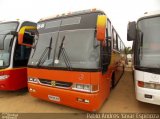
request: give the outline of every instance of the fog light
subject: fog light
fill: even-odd
[[[79,98],[77,98],[78,103],[79,102],[83,102],[83,99]]]
[[[29,91],[32,92],[32,90],[34,89],[30,88]]]
[[[84,102],[86,103],[90,103],[90,101],[85,99]]]
[[[34,90],[33,88],[32,92],[36,92],[35,88]]]

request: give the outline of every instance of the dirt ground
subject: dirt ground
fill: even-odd
[[[132,73],[130,72],[125,72],[125,73],[118,84],[111,92],[109,99],[105,101],[104,105],[102,107],[99,111],[101,113],[136,113],[134,112],[143,113],[160,113],[160,106],[156,105],[149,104],[141,102],[139,102],[135,99],[134,84],[133,86]],[[16,113],[86,113],[83,111],[79,110],[62,105],[60,105],[49,102],[34,98],[30,96],[26,89],[25,90],[17,91],[16,92],[0,91],[0,112],[5,113],[5,112]]]

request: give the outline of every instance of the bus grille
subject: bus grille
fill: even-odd
[[[40,83],[43,85],[45,85],[53,87],[57,87],[68,88],[72,86],[72,83],[70,82],[57,81],[44,79],[39,79]]]

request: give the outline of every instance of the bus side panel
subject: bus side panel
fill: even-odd
[[[109,73],[106,73],[101,76],[100,85],[100,94],[102,98],[99,100],[103,100],[100,102],[104,103],[105,100],[109,97],[110,93],[110,84],[111,80],[109,79],[111,79],[109,75]],[[109,72],[108,70],[107,72]]]
[[[102,74],[102,72],[91,73],[91,84],[95,85],[96,84],[98,83],[99,85],[99,92],[96,94],[98,94],[97,98],[94,103],[96,104],[94,105],[98,105],[98,109],[100,109],[100,108],[105,101],[109,96],[110,95],[111,79],[112,73],[112,69],[109,67],[106,73]]]
[[[104,101],[104,96],[102,95],[103,93],[102,94],[103,91],[102,90],[103,86],[101,82],[102,82],[102,73],[100,72],[91,72],[91,84],[94,85],[98,85],[98,90],[99,90],[96,97],[95,98],[94,103],[96,106],[98,110],[95,111],[98,111],[99,110]]]
[[[124,67],[122,66],[124,66],[121,62],[121,60],[122,58],[120,53],[115,51],[112,51],[112,53],[111,57],[112,55],[111,60],[111,65],[109,66],[111,66],[114,73],[115,79],[114,77],[115,81],[114,80],[115,84],[119,81],[124,71]]]
[[[9,75],[9,77],[7,79],[0,81],[0,90],[16,90],[21,89],[27,87],[27,68],[16,68],[18,69],[14,68],[16,69],[11,69],[3,71],[4,73],[4,75]]]

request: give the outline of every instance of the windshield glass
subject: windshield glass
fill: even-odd
[[[10,23],[1,23],[0,26],[0,68],[6,67],[9,66],[10,53],[11,49],[13,35],[6,34],[9,33],[11,31],[15,31],[17,27],[18,23],[14,22],[15,23],[8,22]]]
[[[38,23],[38,27],[39,35],[38,39],[36,40],[35,41],[36,46],[33,48],[30,56],[29,65],[46,67],[61,68],[69,68],[67,67],[82,69],[98,69],[99,67],[100,49],[99,44],[100,44],[95,38],[95,32],[97,17],[98,13],[93,13],[91,14],[87,14],[76,16],[46,21]],[[63,46],[60,48],[61,44]]]
[[[155,68],[160,68],[160,17],[153,17],[151,18],[147,18],[143,19],[138,22],[138,27],[141,32],[142,32],[141,43],[139,55],[139,60],[140,66],[144,67]]]

